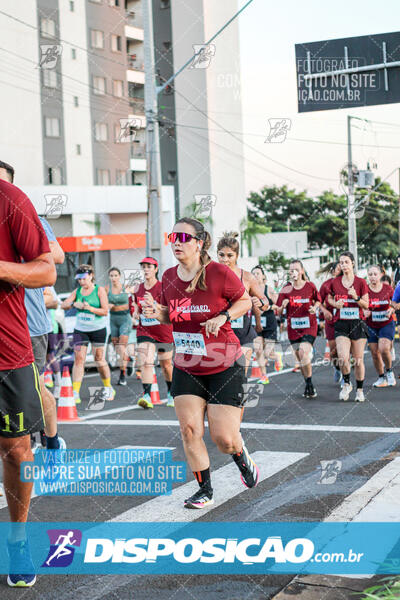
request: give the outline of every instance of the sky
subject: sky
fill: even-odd
[[[302,113],[297,113],[297,100],[295,44],[323,40],[400,31],[400,3],[396,0],[386,0],[380,4],[373,0],[337,0],[333,3],[310,0],[303,2],[296,0],[254,0],[239,17],[242,91],[242,105],[246,166],[246,192],[257,191],[264,185],[285,185],[298,190],[307,190],[313,197],[328,188],[340,193],[339,171],[347,164],[347,114],[382,123],[355,122],[352,129],[353,161],[359,168],[366,168],[367,162],[377,163],[376,175],[388,180],[395,190],[399,192],[400,144],[400,104]],[[291,119],[291,127],[284,143],[266,143],[270,117]],[[245,4],[245,0],[239,0],[239,8]],[[285,165],[274,164],[268,157]]]

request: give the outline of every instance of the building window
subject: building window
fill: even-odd
[[[176,171],[168,171],[168,176],[167,176],[169,181],[173,181],[176,180]]]
[[[75,6],[74,0],[70,0],[70,11],[73,12],[74,12]]]
[[[124,89],[123,85],[123,81],[119,80],[113,80],[113,95],[117,97],[123,97]]]
[[[102,0],[90,0],[91,2],[101,4],[102,2]]]
[[[46,117],[45,118],[45,136],[48,137],[60,137],[60,123],[58,118]]]
[[[109,0],[109,2],[110,6],[117,7],[121,6],[120,5],[120,0]]]
[[[104,32],[99,30],[91,30],[91,47],[94,48],[103,49],[104,47]]]
[[[76,96],[73,97],[74,102],[74,106],[77,107],[79,106],[79,98]]]
[[[106,81],[104,77],[93,76],[93,92],[97,95],[105,95],[106,89]]]
[[[96,169],[96,177],[97,185],[110,185],[110,175],[108,170],[106,169]]]
[[[62,185],[62,171],[60,167],[49,167],[48,170],[48,183],[52,185]]]
[[[160,3],[161,10],[162,9],[166,9],[170,7],[170,0],[161,0]]]
[[[120,52],[122,49],[122,40],[121,36],[115,34],[111,34],[111,50],[114,52]]]
[[[171,47],[171,42],[169,41],[165,41],[167,42],[163,42],[163,45],[166,51],[169,51]]]
[[[41,18],[40,24],[40,28],[41,36],[44,37],[51,37],[51,38],[55,37],[56,33],[56,25],[55,21],[49,18]]]
[[[76,151],[77,155],[81,155],[81,146],[82,145],[78,144],[76,146]]]
[[[42,69],[43,79],[43,85],[46,87],[53,88],[57,88],[58,84],[58,79],[57,72],[53,69],[44,69],[43,71]]]
[[[117,170],[116,173],[116,185],[127,185],[127,171],[123,170]]]
[[[73,48],[71,50],[71,56],[72,60],[76,60],[76,50],[77,49]]]
[[[95,123],[95,137],[96,141],[98,141],[103,142],[108,140],[108,129],[107,124],[99,122]]]

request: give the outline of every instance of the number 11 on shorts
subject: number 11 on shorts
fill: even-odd
[[[18,433],[22,433],[24,430],[24,416],[23,412],[16,413],[16,417],[18,417],[19,423],[19,429],[15,432]],[[3,415],[3,417],[6,427],[2,429],[3,432],[8,433],[12,433],[12,431],[10,427],[10,416],[8,413],[7,415]]]

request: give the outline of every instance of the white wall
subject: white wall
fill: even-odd
[[[63,1],[59,3],[60,38],[77,45],[76,52],[76,60],[72,60],[71,44],[63,42],[62,65],[62,79],[66,164],[68,183],[72,185],[93,185],[93,167],[91,131],[90,96],[90,85],[88,67],[88,54],[79,48],[87,48],[87,26],[84,2],[75,2],[74,12],[70,11],[69,2]],[[73,97],[78,96],[79,106],[75,108]],[[81,155],[77,155],[76,148],[79,143],[81,147]]]
[[[13,165],[16,170],[16,184],[21,186],[26,185],[39,185],[43,183],[42,121],[41,115],[40,80],[36,1],[1,0],[1,10],[32,25],[34,29],[0,14],[1,47],[6,50],[0,50],[0,98],[1,116],[0,159]]]
[[[215,39],[215,53],[206,71],[207,85],[207,103],[209,115],[219,124],[208,121],[209,133],[210,171],[212,193],[216,195],[216,203],[213,209],[213,237],[216,242],[224,231],[239,230],[240,221],[246,216],[246,203],[244,170],[243,147],[240,135],[238,140],[221,130],[222,127],[230,131],[242,132],[241,78],[238,21],[236,20]],[[204,28],[205,40],[210,39],[214,33],[226,23],[238,9],[238,0],[227,2],[211,0],[204,0]]]

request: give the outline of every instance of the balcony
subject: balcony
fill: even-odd
[[[140,142],[134,142],[131,144],[130,151],[130,157],[135,159],[146,158],[146,146],[144,143]]]
[[[130,97],[129,100],[129,104],[132,112],[136,115],[136,114],[141,116],[145,114],[144,101],[144,100],[140,98]]]
[[[144,71],[137,70],[130,68],[128,68],[127,73],[127,79],[128,83],[133,83],[137,84],[144,85],[145,81],[145,76]]]
[[[138,27],[130,25],[125,25],[125,34],[127,39],[130,40],[143,41],[144,39],[144,33],[143,28]]]
[[[143,57],[138,56],[135,54],[131,54],[129,55],[128,56],[128,68],[139,71],[144,71],[144,66]]]

